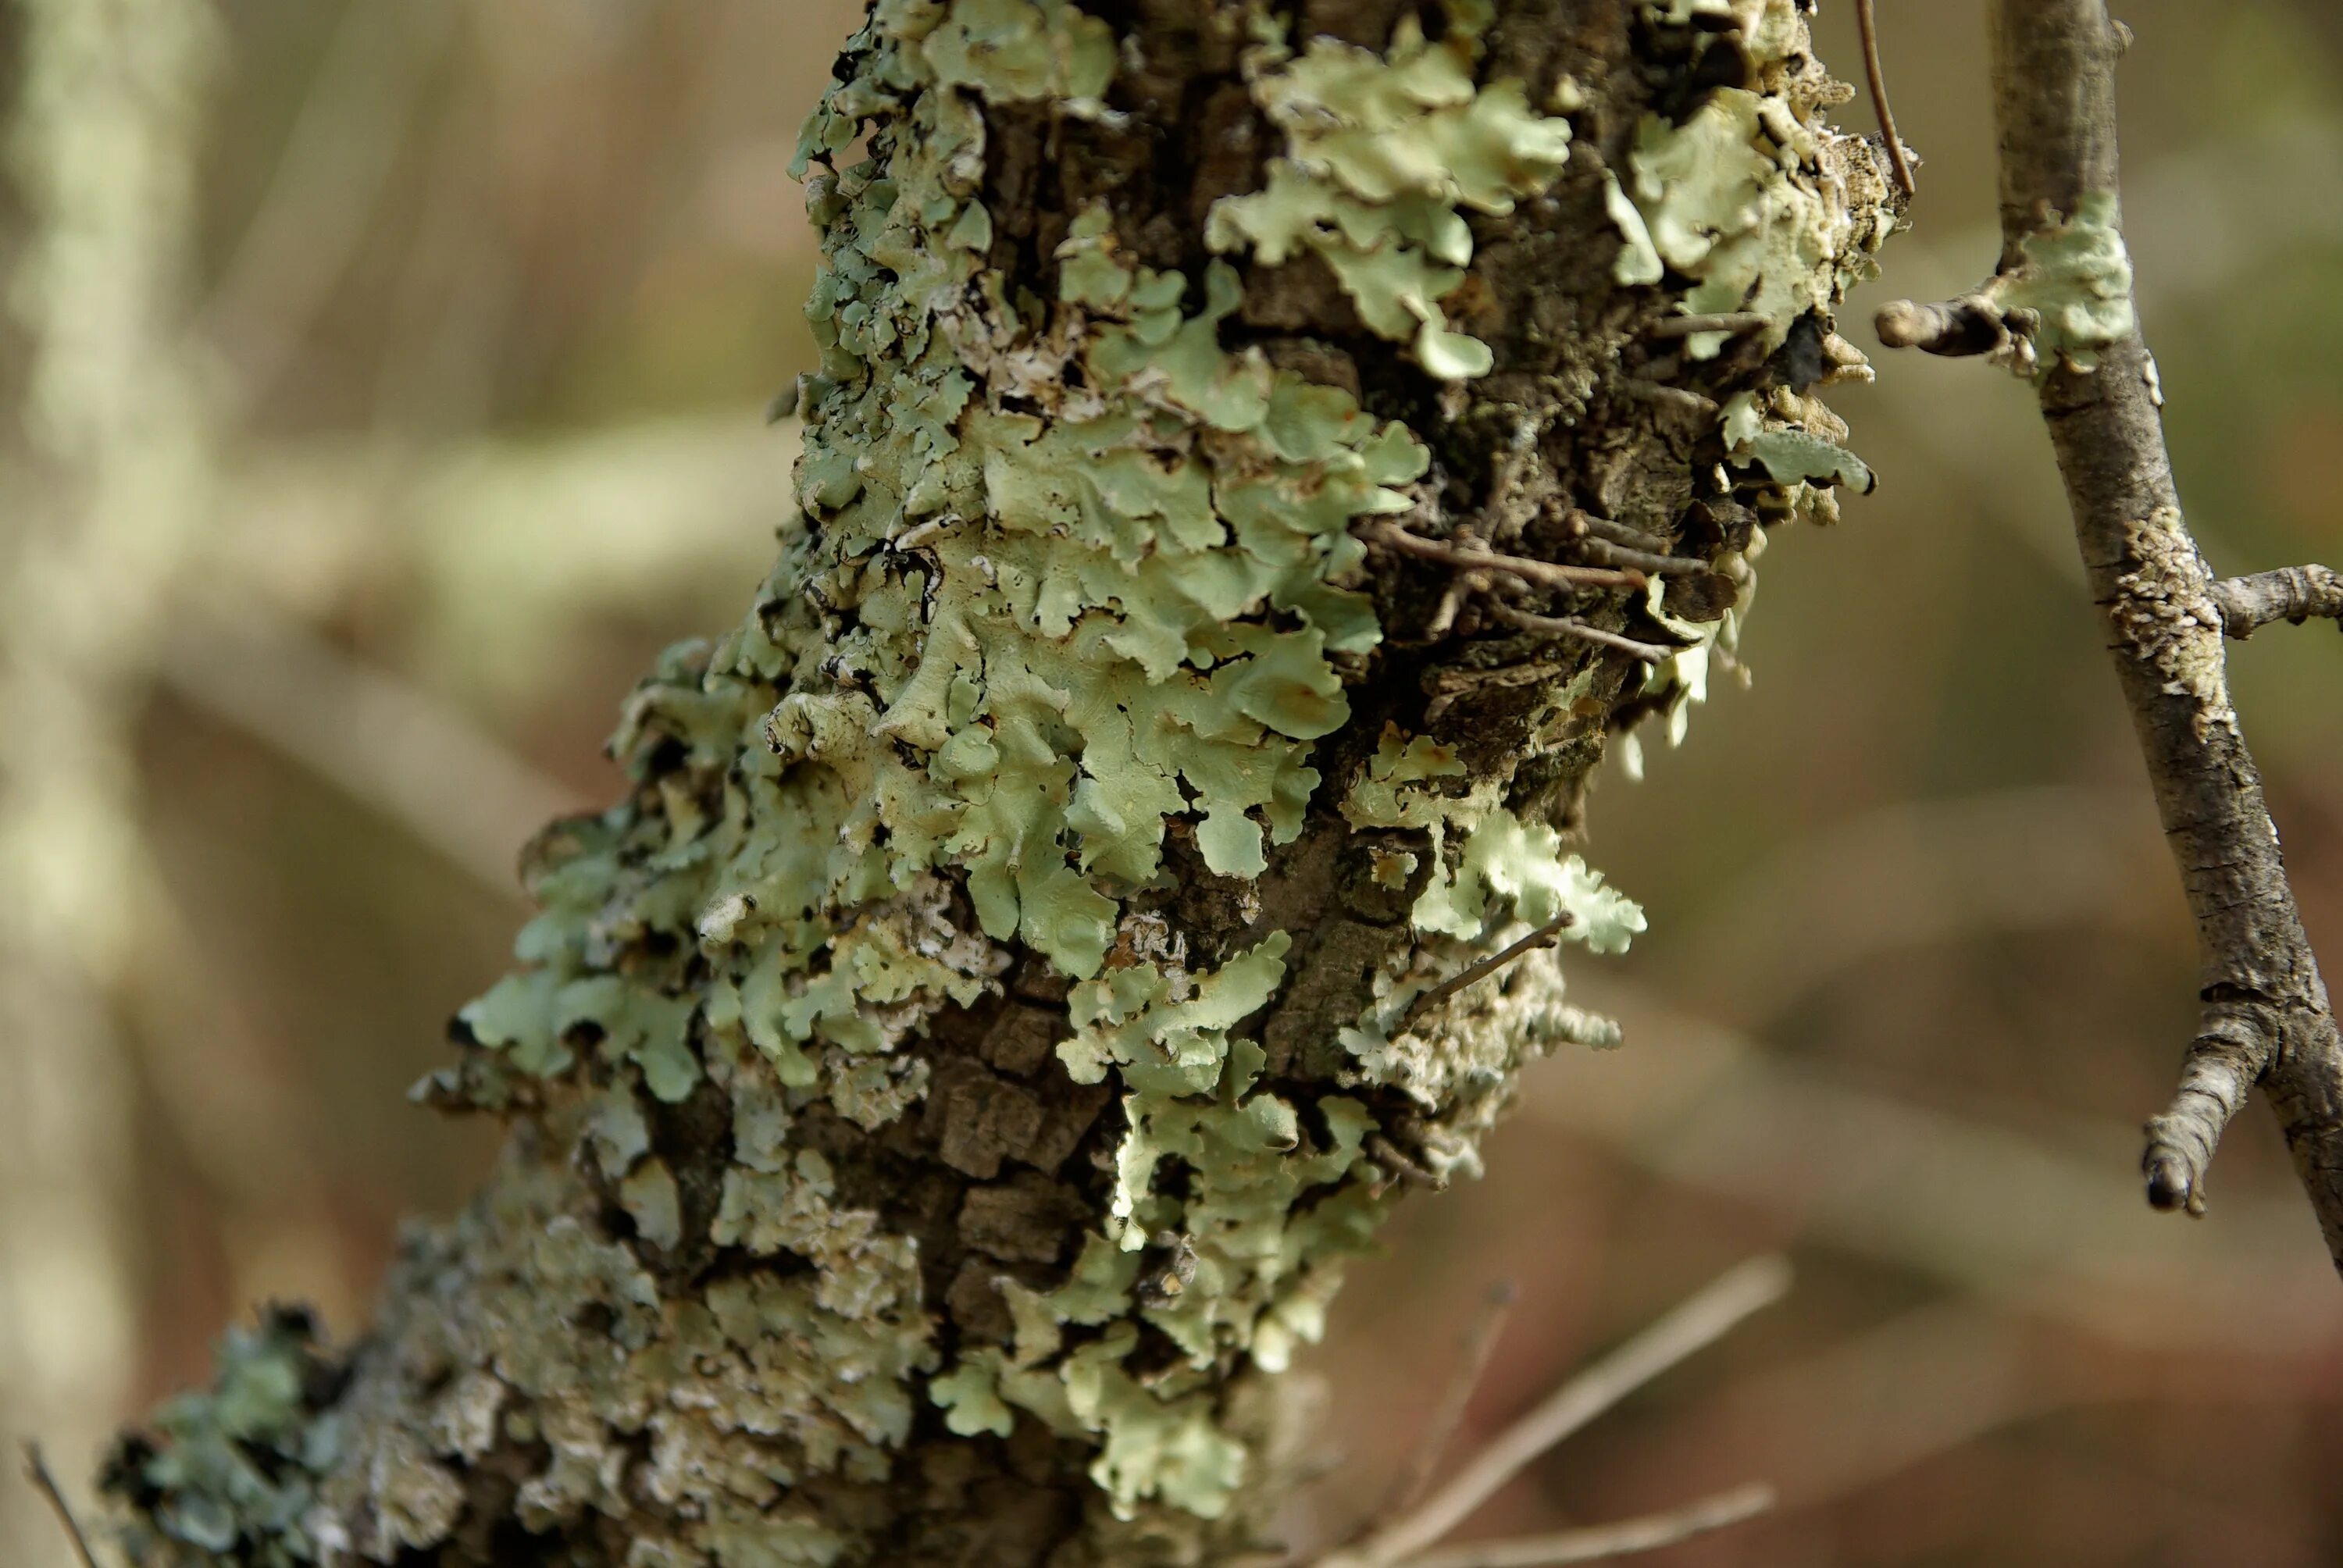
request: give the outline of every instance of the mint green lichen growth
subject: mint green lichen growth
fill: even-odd
[[[331,1429],[314,1424],[309,1386],[318,1371],[313,1350],[314,1329],[303,1313],[272,1311],[254,1328],[231,1330],[220,1346],[216,1381],[208,1391],[177,1396],[155,1419],[159,1446],[126,1448],[116,1460],[110,1484],[134,1491],[151,1489],[166,1496],[152,1521],[161,1538],[258,1568],[283,1568],[314,1560],[316,1543],[307,1532],[307,1517],[316,1502],[317,1479],[337,1459]],[[136,1532],[126,1544],[136,1553],[155,1552],[162,1543]]]
[[[1401,1181],[1468,1174],[1525,1060],[1562,1042],[1615,1044],[1616,1028],[1567,1006],[1554,949],[1473,966],[1537,927],[1599,954],[1623,950],[1644,917],[1564,845],[1571,794],[1626,721],[1660,709],[1674,739],[1736,635],[1766,522],[1869,482],[1822,405],[1688,344],[1723,410],[1689,447],[1619,392],[1619,353],[1492,331],[1525,375],[1462,329],[1465,281],[1519,317],[1537,244],[1475,253],[1476,216],[1607,211],[1624,245],[1592,255],[1589,325],[1684,309],[1761,309],[1769,349],[1864,267],[1885,185],[1816,116],[1825,95],[1791,0],[1675,0],[1656,21],[1731,16],[1755,71],[1674,125],[1645,120],[1616,176],[1574,165],[1567,121],[1646,98],[1550,74],[1576,57],[1554,40],[1537,84],[1505,79],[1491,4],[1449,0],[1438,39],[1407,10],[1383,50],[1286,35],[1265,5],[1232,20],[1206,84],[1271,135],[1260,189],[1216,188],[1202,236],[1165,233],[1162,194],[1067,178],[1006,197],[1002,169],[1070,139],[1109,164],[1143,139],[1126,102],[1163,63],[1076,0],[877,0],[799,144],[821,246],[794,517],[750,612],[723,638],[671,648],[626,702],[611,749],[633,787],[621,805],[548,829],[523,859],[538,911],[515,946],[520,968],[458,1013],[459,1061],[421,1087],[431,1102],[516,1116],[504,1165],[472,1211],[405,1246],[384,1318],[323,1417],[297,1346],[232,1344],[221,1390],[176,1409],[133,1469],[152,1563],[289,1563],[465,1553],[476,1505],[583,1561],[623,1536],[628,1568],[860,1564],[901,1553],[926,1500],[1039,1464],[1051,1518],[1000,1561],[1198,1565],[1244,1549],[1282,1462],[1258,1388],[1320,1333],[1346,1260],[1367,1247]],[[1509,462],[1561,504],[1615,486],[1628,526],[1665,531],[1694,500],[1722,516],[1701,564],[1734,583],[1688,619],[1664,592],[1566,608],[1654,620],[1680,647],[1651,668],[1479,627],[1430,655],[1415,634],[1422,563],[1370,558],[1354,529],[1383,518],[1436,535]],[[1264,278],[1307,255],[1341,286],[1318,336],[1263,326]],[[1439,718],[1449,676],[1503,685],[1488,727]],[[962,1561],[964,1534],[911,1553]]]
[[[1453,28],[1438,44],[1428,43],[1415,16],[1403,16],[1383,55],[1324,37],[1312,38],[1297,55],[1282,44],[1262,45],[1250,61],[1254,96],[1286,139],[1282,155],[1271,160],[1264,190],[1216,202],[1208,220],[1207,241],[1218,252],[1249,251],[1263,264],[1279,265],[1307,249],[1327,262],[1372,332],[1412,345],[1417,362],[1433,376],[1453,380],[1486,376],[1493,361],[1487,345],[1450,328],[1439,301],[1462,284],[1474,245],[1463,208],[1500,216],[1548,186],[1569,156],[1568,121],[1536,114],[1521,82],[1475,83],[1481,28],[1467,24],[1474,8],[1455,6]]]
[[[1640,125],[1630,157],[1632,204],[1614,199],[1610,208],[1625,241],[1616,272],[1622,282],[1658,282],[1657,261],[1692,281],[1678,303],[1685,315],[1753,311],[1768,318],[1761,338],[1769,350],[1783,342],[1794,319],[1809,311],[1825,311],[1840,294],[1870,273],[1869,256],[1887,236],[1888,221],[1848,200],[1849,157],[1869,155],[1808,125],[1780,97],[1765,92],[1722,87],[1680,125],[1649,115]],[[1784,70],[1804,29],[1791,0],[1678,0],[1652,9],[1659,20],[1682,23],[1699,14],[1734,19],[1745,51],[1762,75]],[[1727,339],[1724,333],[1699,333],[1687,339],[1694,358],[1715,357]]]
[[[802,388],[808,427],[798,498],[808,514],[752,618],[718,648],[679,651],[631,702],[615,749],[662,789],[659,816],[624,810],[558,832],[532,862],[542,913],[520,941],[528,969],[463,1012],[471,1039],[519,1075],[631,1069],[659,1101],[692,1095],[711,1056],[738,1097],[769,1073],[788,1102],[728,1173],[709,1234],[718,1244],[823,1263],[810,1310],[858,1321],[839,1281],[876,1274],[900,1301],[918,1298],[906,1246],[831,1211],[820,1155],[787,1155],[773,1129],[814,1099],[861,1127],[882,1127],[917,1101],[926,1080],[888,1061],[938,1011],[996,990],[1007,943],[1021,943],[1076,980],[1065,1060],[1076,1081],[1119,1082],[1125,1132],[1106,1239],[1126,1253],[1172,1230],[1191,1237],[1195,1284],[1173,1300],[1065,1302],[1063,1322],[1109,1322],[1135,1311],[1208,1366],[1221,1356],[1314,1331],[1327,1258],[1362,1244],[1377,1204],[1355,1185],[1292,1219],[1302,1192],[1343,1186],[1368,1123],[1339,1097],[1303,1110],[1252,1089],[1262,1050],[1228,1031],[1276,990],[1283,936],[1196,974],[1121,917],[1123,899],[1160,876],[1167,831],[1190,832],[1210,871],[1251,879],[1298,832],[1320,779],[1308,756],[1349,714],[1334,657],[1366,653],[1381,636],[1369,601],[1348,584],[1363,558],[1352,523],[1405,508],[1428,457],[1404,430],[1217,338],[1241,292],[1232,269],[1213,263],[1192,311],[1188,278],[1125,261],[1103,207],[1079,213],[1061,247],[1057,306],[982,295],[973,239],[989,230],[970,183],[984,134],[970,99],[1093,98],[1103,84],[1095,24],[1065,7],[967,0],[954,6],[882,5],[863,36],[873,59],[808,122],[807,156],[834,152],[872,121],[891,156],[812,180],[826,262],[811,307],[823,367]],[[1011,1405],[1103,1442],[1098,1476],[1121,1508],[1154,1497],[1214,1514],[1243,1469],[1208,1411],[1116,1371],[1112,1336],[988,1389],[981,1357],[934,1370],[908,1342],[878,1341],[882,1391],[923,1369],[954,1430],[997,1430]],[[680,1236],[672,1178],[621,1124],[601,1141],[628,1170],[611,1178],[646,1241]],[[1522,135],[1512,97],[1479,98],[1432,92],[1441,148]],[[1469,162],[1451,197],[1493,208],[1534,149]],[[1453,76],[1413,40],[1401,99]],[[953,925],[943,873],[957,869],[982,938]],[[1191,1172],[1182,1201],[1153,1191],[1154,1171],[1175,1159]],[[1356,172],[1364,145],[1334,138],[1324,156]],[[904,1419],[892,1406],[863,1428],[882,1442]],[[1316,76],[1338,98],[1374,85]]]
[[[1996,298],[2006,309],[2030,309],[2040,320],[2031,341],[2040,375],[2061,363],[2086,373],[2096,367],[2097,352],[2127,337],[2137,327],[2132,297],[2133,273],[2121,232],[2118,197],[2112,192],[2086,193],[2075,215],[2027,234],[2021,242],[2022,266],[2016,273],[1996,280]]]

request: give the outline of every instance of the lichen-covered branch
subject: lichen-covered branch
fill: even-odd
[[[2202,1019],[2172,1105],[2148,1123],[2143,1165],[2152,1202],[2201,1212],[2205,1172],[2221,1132],[2257,1081],[2268,1091],[2338,1267],[2343,1269],[2343,1043],[2299,918],[2255,766],[2228,697],[2223,634],[2240,636],[2268,618],[2314,613],[2334,580],[2318,568],[2217,584],[2184,523],[2163,438],[2157,379],[2131,307],[2131,270],[2120,234],[2114,70],[2127,37],[2099,0],[1997,0],[1991,10],[2004,250],[1996,275],[1974,294],[1942,307],[1892,306],[1881,314],[1882,338],[1945,352],[1984,352],[2033,377],[2067,492],[2087,577],[2111,634],[2110,648],[2198,930],[2205,959]]]
[[[171,1404],[109,1471],[140,1563],[721,1565],[1192,1563],[1251,1551],[1294,1469],[1300,1407],[1276,1381],[1402,1187],[1464,1173],[1529,1060],[1616,1031],[1565,1004],[1557,955],[1526,933],[1615,952],[1644,917],[1567,848],[1589,770],[1640,719],[1680,727],[1744,609],[1765,530],[1870,483],[1814,388],[1855,368],[1828,314],[1892,224],[1883,164],[1824,117],[1846,94],[1815,62],[1794,0],[1549,1],[878,0],[805,129],[801,157],[825,258],[809,310],[823,357],[798,388],[806,441],[779,562],[733,631],[670,651],[627,703],[613,746],[635,788],[609,811],[554,824],[524,859],[538,904],[513,974],[458,1015],[456,1061],[421,1089],[430,1104],[514,1122],[499,1171],[458,1221],[411,1236],[372,1332],[340,1352],[291,1312],[230,1339],[217,1388]],[[1602,564],[1593,515],[1692,572]],[[1625,642],[1557,641],[1513,616],[1571,623]]]

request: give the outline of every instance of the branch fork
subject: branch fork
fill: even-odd
[[[2203,1013],[2169,1107],[2147,1123],[2142,1167],[2150,1202],[2160,1209],[2203,1212],[2205,1175],[2221,1134],[2258,1081],[2278,1115],[2302,1183],[2339,1269],[2343,1267],[2343,1041],[2302,925],[2258,775],[2228,699],[2224,645],[2277,619],[2343,618],[2343,577],[2316,565],[2214,581],[2183,519],[2163,435],[2155,370],[2129,304],[2130,271],[2119,234],[2114,65],[2130,39],[2107,15],[2106,0],[1992,0],[1990,11],[2004,246],[2001,269],[1976,291],[1936,305],[1894,302],[1876,319],[1882,343],[1946,355],[1983,355],[2032,375],[2061,471],[2091,589],[2111,632],[2109,646],[2204,950]]]

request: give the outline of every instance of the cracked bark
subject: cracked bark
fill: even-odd
[[[979,257],[965,288],[809,389],[806,518],[757,609],[728,645],[672,655],[630,700],[618,749],[638,788],[608,813],[549,828],[528,859],[550,915],[597,867],[589,913],[535,939],[524,975],[606,1000],[535,1036],[469,1009],[431,1101],[513,1121],[500,1167],[464,1216],[410,1233],[371,1332],[337,1352],[299,1312],[276,1312],[229,1347],[219,1387],[124,1442],[107,1473],[135,1562],[756,1568],[763,1563],[1173,1564],[1251,1553],[1296,1470],[1307,1398],[1272,1374],[1332,1291],[1341,1251],[1406,1182],[1467,1169],[1523,1065],[1556,1040],[1604,1040],[1604,1025],[1564,1007],[1554,955],[1535,950],[1397,1020],[1381,1046],[1344,1043],[1388,992],[1397,1006],[1504,948],[1532,915],[1441,935],[1413,913],[1463,853],[1416,819],[1363,820],[1344,793],[1412,744],[1444,771],[1419,808],[1502,815],[1513,836],[1578,828],[1586,780],[1614,732],[1671,706],[1618,647],[1526,635],[1477,578],[1503,558],[1578,568],[1534,585],[1538,610],[1644,649],[1727,613],[1765,525],[1829,499],[1727,444],[1719,410],[1753,393],[1807,459],[1845,431],[1806,392],[1832,369],[1827,301],[1886,227],[1883,161],[1820,119],[1844,95],[1812,59],[1787,0],[1749,0],[1765,28],[1665,24],[1630,0],[1503,0],[1490,9],[1473,75],[1570,109],[1570,157],[1537,194],[1470,214],[1472,264],[1439,307],[1494,353],[1490,375],[1442,381],[1363,313],[1319,255],[1241,265],[1234,312],[1192,345],[1220,374],[1290,373],[1413,434],[1431,463],[1402,497],[1410,529],[1454,558],[1364,549],[1351,578],[1383,630],[1373,650],[1342,655],[1338,720],[1305,752],[1320,783],[1256,876],[1222,873],[1192,811],[1167,815],[1161,871],[1121,885],[1107,976],[1162,978],[1187,1000],[1271,950],[1275,981],[1220,1047],[1233,1064],[1190,1107],[1270,1128],[1239,1175],[1284,1197],[1266,1255],[1202,1221],[1210,1150],[1145,1168],[1137,1208],[1197,1221],[1142,1234],[1120,1164],[1139,1134],[1143,1060],[1087,1083],[1070,1073],[1078,974],[980,905],[979,855],[824,895],[797,871],[715,897],[694,845],[740,833],[789,866],[819,865],[854,819],[779,814],[880,801],[876,841],[919,828],[884,792],[940,749],[878,734],[870,692],[953,656],[921,594],[1016,566],[992,468],[979,466],[974,516],[902,509],[860,546],[887,442],[928,408],[911,340],[955,330],[961,385],[937,439],[973,446],[978,416],[1033,429],[1004,463],[1082,417],[1136,268],[1180,271],[1170,326],[1198,319],[1214,203],[1261,188],[1279,135],[1245,58],[1269,20],[1375,52],[1482,24],[1473,4],[960,3],[955,56],[920,44],[944,10],[885,5],[838,68],[840,165],[812,186],[830,246],[821,322],[861,333],[944,252],[935,233],[907,247],[868,216],[920,177],[967,182],[926,216]],[[1762,146],[1751,179],[1797,189],[1788,214],[1830,236],[1799,252],[1804,306],[1718,349],[1666,328],[1678,289],[1622,283],[1618,186],[1642,128],[1679,126],[1720,93],[1741,93]],[[908,933],[892,959],[967,987],[844,998],[838,1036],[744,1040],[734,933],[792,921],[810,951],[770,1010],[813,1016],[830,959],[877,930]],[[1106,388],[1143,411],[1148,460],[1244,481],[1268,448],[1168,401],[1169,368]],[[1627,571],[1584,559],[1592,516],[1647,550],[1725,569],[1670,578],[1664,627]],[[1273,649],[1303,614],[1255,598],[1235,627]],[[1103,25],[1111,77],[1096,98],[1064,85]],[[968,91],[936,72],[1004,70],[1012,87]],[[981,156],[932,152],[945,123]],[[649,1040],[679,1015],[680,1044],[659,1056]],[[1006,609],[979,630],[1028,636]]]

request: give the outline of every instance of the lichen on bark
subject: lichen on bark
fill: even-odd
[[[489,1188],[452,1226],[411,1235],[373,1332],[338,1357],[287,1315],[230,1344],[217,1388],[180,1401],[110,1469],[139,1561],[629,1563],[1199,1563],[1253,1543],[1293,1469],[1295,1413],[1275,1382],[1403,1183],[1468,1171],[1526,1060],[1607,1030],[1568,1005],[1550,951],[1437,996],[1443,982],[1534,927],[1616,951],[1643,916],[1568,849],[1587,777],[1614,735],[1657,713],[1677,727],[1744,608],[1764,529],[1868,478],[1811,388],[1848,364],[1827,312],[1891,223],[1877,160],[1822,116],[1844,94],[1813,59],[1793,0],[1437,1],[877,0],[803,134],[809,206],[824,237],[796,518],[751,611],[721,640],[673,649],[628,701],[613,745],[633,788],[610,811],[553,825],[529,849],[522,968],[458,1015],[458,1056],[421,1097],[516,1124]],[[1637,591],[1518,588],[1369,548],[1362,523],[1548,561],[1579,554],[1588,512],[1683,559]],[[1499,604],[1670,643],[1655,668],[1489,614]],[[1645,337],[1678,308],[1757,312],[1758,331]]]

